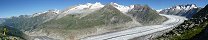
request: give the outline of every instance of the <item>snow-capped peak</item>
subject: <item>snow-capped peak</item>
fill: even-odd
[[[104,5],[99,2],[98,2],[94,3],[95,4],[91,3],[81,4],[72,8],[71,8],[65,12],[71,11],[80,10],[88,9],[92,10],[96,10],[104,7]],[[119,10],[124,13],[125,13],[130,10],[134,8],[134,5],[126,6],[120,5],[116,3],[111,2],[110,4],[112,5]]]
[[[197,7],[194,3],[193,5],[192,3],[191,8],[197,8]]]
[[[95,2],[97,3],[91,4],[93,3],[81,4],[75,7],[70,9],[71,10],[76,10],[89,9],[96,9],[104,7],[104,5],[103,5],[99,2]]]
[[[124,13],[125,13],[134,8],[134,5],[127,6],[121,5],[120,5],[116,3],[111,2],[110,4],[112,5],[119,10]]]
[[[189,4],[185,5],[178,5],[173,7],[174,9],[181,10],[189,10],[195,8],[196,8],[198,7],[194,4]]]
[[[164,9],[158,9],[160,10],[155,10],[158,12],[162,11]]]
[[[58,14],[60,11],[61,10],[54,9],[52,10],[47,11],[50,12],[54,12]]]
[[[31,16],[34,17],[40,15],[42,13],[36,13]]]
[[[57,14],[59,14],[60,10],[56,9],[51,9],[53,10],[50,10],[42,12],[32,14],[32,17],[38,16],[38,15],[49,12],[53,12]]]

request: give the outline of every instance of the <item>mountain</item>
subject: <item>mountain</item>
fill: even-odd
[[[120,5],[116,3],[111,2],[110,4],[112,5],[123,13],[127,13],[129,11],[134,8],[134,5],[127,6],[121,5]]]
[[[134,8],[130,10],[127,14],[131,16],[139,22],[144,25],[150,25],[161,24],[165,19],[166,21],[166,18],[159,15],[159,13],[155,12],[157,11],[150,8],[150,7],[146,5],[142,6],[138,4],[133,6],[135,7]]]
[[[184,5],[180,5],[174,6],[173,7],[161,10],[159,13],[163,14],[174,15],[185,16],[183,17],[191,18],[193,14],[197,13],[201,8],[197,7],[195,4],[188,4]]]
[[[104,25],[105,24],[106,25],[110,23],[114,23],[112,22],[117,23],[123,23],[121,22],[131,21],[130,17],[127,16],[122,13],[117,9],[116,8],[109,4],[110,5],[105,5],[102,9],[98,10],[86,15],[87,16],[82,17],[83,14],[69,14],[59,19],[54,19],[43,24],[41,25],[55,25],[53,26],[57,25],[60,25],[64,27],[70,26],[69,29],[76,29],[79,28],[77,29],[85,27],[88,28],[99,25]],[[87,24],[89,25],[84,25]]]
[[[208,15],[208,5],[206,5],[206,6],[194,15],[193,14],[193,18],[202,18],[206,17],[207,19]]]
[[[208,34],[207,36],[208,31],[207,33],[208,27],[208,23],[207,25],[208,21],[208,18],[207,20],[208,14],[208,3],[206,6],[199,11],[193,14],[193,16],[188,20],[186,20],[181,24],[177,27],[173,28],[170,32],[165,33],[161,36],[155,39],[160,40],[208,40],[207,38]]]
[[[93,4],[91,3],[81,4],[76,6],[72,6],[64,10],[63,10],[59,13],[62,13],[58,15],[57,19],[58,19],[65,16],[69,14],[84,14],[82,13],[87,14],[93,12],[93,11],[101,9],[101,8],[105,6],[99,2],[97,2]]]
[[[56,17],[57,13],[53,10],[49,10],[49,11],[44,12],[40,14],[36,13],[32,15],[21,15],[17,17],[12,17],[4,20],[6,21],[2,23],[4,24],[12,27],[19,29],[23,31],[26,31],[34,29],[35,27],[36,26],[48,21]]]
[[[5,18],[0,18],[0,23],[1,25],[4,21],[5,23]]]
[[[108,4],[106,5],[100,9],[87,14],[84,13],[86,12],[76,14],[76,13],[69,14],[58,19],[53,19],[42,24],[36,27],[39,27],[32,31],[34,32],[38,35],[43,34],[42,36],[45,36],[53,38],[58,39],[78,39],[82,37],[86,37],[87,35],[91,35],[95,33],[101,33],[113,31],[120,29],[119,30],[125,27],[129,27],[127,25],[125,26],[118,26],[116,25],[120,25],[128,23],[132,21],[131,17],[128,16],[124,14],[116,8],[111,4]],[[27,33],[33,35],[36,35],[31,32],[32,33]],[[61,38],[55,36],[62,36]],[[41,31],[41,33],[37,33],[40,31]],[[45,35],[44,34],[44,33],[48,33]],[[66,35],[68,36],[63,36],[65,35]],[[98,31],[101,30],[103,31]],[[74,38],[71,38],[72,37]]]
[[[9,25],[7,26],[12,27],[18,29],[23,32],[27,35],[29,35],[31,39],[39,38],[43,40],[56,40],[54,39],[64,40],[68,39],[75,40],[92,35],[98,35],[112,32],[119,31],[131,28],[141,26],[152,25],[161,24],[164,20],[165,22],[166,18],[162,16],[160,16],[157,12],[146,5],[143,6],[139,5],[134,5],[126,6],[120,5],[116,3],[111,3],[104,5],[98,2],[97,2],[93,4],[92,3],[82,4],[75,6],[70,7],[64,10],[49,10],[44,12],[38,13],[36,13],[32,15],[21,15],[17,17],[12,17],[4,20],[6,21],[1,24]]]
[[[207,36],[208,38],[207,32],[208,34],[207,29],[208,31],[208,23],[207,25],[208,21],[208,18],[207,20],[208,16],[208,3],[205,7],[195,14],[193,15],[192,19],[196,19],[192,21],[194,21],[202,25],[205,25],[200,28],[203,28],[203,30],[201,30],[201,32],[192,37],[191,40],[208,40]]]

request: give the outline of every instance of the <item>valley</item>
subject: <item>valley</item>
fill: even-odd
[[[76,2],[73,6],[72,4],[65,8],[59,9],[51,9],[44,11],[40,12],[36,12],[29,15],[25,15],[21,14],[21,15],[2,18],[0,18],[0,40],[198,40],[198,39],[202,40],[206,38],[207,28],[208,23],[207,19],[208,15],[208,4],[204,7],[199,6],[195,4],[174,4],[174,6],[169,7],[162,9],[156,10],[155,8],[155,4],[154,6],[149,4],[128,4],[128,5],[120,3],[112,2],[106,3],[96,2],[92,3],[88,2],[86,3],[76,4]],[[204,36],[201,35],[206,35]]]

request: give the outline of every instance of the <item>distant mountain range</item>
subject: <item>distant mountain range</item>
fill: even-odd
[[[183,17],[191,18],[193,14],[197,13],[201,8],[196,6],[195,4],[188,4],[184,5],[177,5],[170,8],[164,9],[159,12],[159,13],[163,14],[174,15],[185,16]]]

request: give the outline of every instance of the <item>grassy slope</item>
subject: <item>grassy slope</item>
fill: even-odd
[[[180,36],[174,35],[173,38],[169,38],[172,40],[180,40],[189,39],[197,34],[198,34],[205,28],[202,26],[207,26],[207,24],[205,23],[208,23],[208,22],[205,22],[204,23],[198,26],[194,26],[194,28],[188,30],[184,30],[186,31],[182,33],[181,34]]]
[[[168,36],[163,36],[157,37],[157,39],[155,40],[162,40],[160,39],[169,40],[187,40],[191,38],[197,34],[199,34],[204,28],[204,26],[207,26],[208,21],[206,22],[205,22],[198,26],[194,26],[193,28],[182,31],[180,32],[183,32],[178,34],[180,35],[175,34],[174,32],[174,34],[171,32],[167,32],[169,33],[165,35],[170,35]]]

